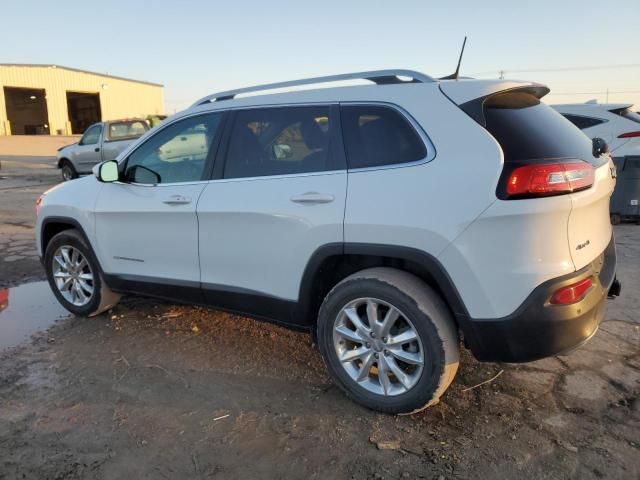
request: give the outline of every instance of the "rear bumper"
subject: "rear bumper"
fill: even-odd
[[[537,287],[513,314],[499,319],[470,319],[470,326],[465,333],[465,341],[477,359],[482,361],[523,362],[531,361],[563,353],[583,344],[595,334],[604,315],[605,305],[608,293],[615,280],[616,260],[614,236],[603,253],[590,264],[578,271],[546,282]],[[549,300],[556,290],[581,280],[589,276],[593,277],[593,285],[585,297],[580,301],[571,305],[550,305]]]

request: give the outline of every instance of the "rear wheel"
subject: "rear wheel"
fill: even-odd
[[[78,178],[78,174],[71,162],[64,160],[61,165],[61,172],[63,181],[68,181],[73,179]]]
[[[454,378],[458,366],[459,352],[457,333],[450,313],[442,300],[427,284],[409,273],[389,268],[373,268],[351,275],[335,286],[327,296],[320,310],[318,322],[318,343],[327,367],[337,384],[355,401],[371,409],[398,414],[413,413],[436,403]]]
[[[91,250],[77,230],[66,230],[54,236],[48,243],[44,257],[45,268],[49,284],[59,302],[68,310],[76,315],[83,316],[91,316],[96,315],[115,305],[121,297],[109,289],[102,278],[99,266]]]

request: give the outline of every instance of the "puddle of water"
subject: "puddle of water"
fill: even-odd
[[[59,304],[46,281],[42,281],[20,285],[20,286],[0,291],[0,350],[15,346],[28,339],[33,333],[46,329],[62,318],[66,318],[71,314]]]

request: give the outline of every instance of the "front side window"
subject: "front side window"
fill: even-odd
[[[94,125],[89,128],[84,134],[80,141],[80,145],[93,145],[99,143],[100,136],[102,129],[101,125]]]
[[[413,162],[425,158],[427,154],[426,148],[422,140],[409,121],[399,112],[394,108],[377,105],[354,105],[341,107],[341,119],[348,164],[350,169],[391,165]]]
[[[143,121],[130,121],[126,122],[121,122],[111,123],[109,126],[109,140],[121,140],[129,138],[136,138],[144,134],[147,129]]]
[[[330,149],[330,131],[331,127],[329,106],[302,106],[298,107],[264,108],[238,111],[230,138],[224,172],[224,178],[237,178],[318,172],[335,169]]]
[[[219,130],[222,114],[218,112],[184,119],[176,122],[161,130],[130,155],[127,161],[124,176],[126,181],[147,184],[160,184],[198,181],[202,179],[207,157]]]

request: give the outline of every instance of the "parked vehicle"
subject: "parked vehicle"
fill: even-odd
[[[611,223],[618,224],[622,220],[629,220],[640,221],[640,115],[632,110],[632,104],[607,104],[588,103],[584,104],[553,105],[553,107],[591,138],[600,137],[607,141],[617,170],[618,180],[610,204]]]
[[[640,115],[632,110],[633,104],[601,104],[590,102],[592,103],[553,105],[551,106],[558,111],[591,138],[598,137],[602,138],[608,143],[610,151],[614,157],[625,156],[627,152],[640,153]]]
[[[81,174],[89,173],[96,164],[106,160],[113,160],[126,148],[149,129],[148,123],[142,119],[123,119],[96,123],[88,127],[78,143],[65,146],[58,149],[57,158],[57,164],[60,169],[64,181],[75,179]]]
[[[607,206],[615,184],[610,156],[540,99],[550,90],[537,83],[499,80],[437,80],[415,71],[397,70],[368,72],[274,84],[210,95],[143,136],[114,160],[96,165],[95,176],[57,186],[38,199],[37,242],[51,287],[60,302],[75,315],[93,316],[116,304],[121,293],[132,293],[208,305],[310,331],[315,337],[330,374],[347,395],[367,407],[390,413],[410,413],[435,404],[454,378],[458,367],[460,338],[480,361],[525,362],[564,352],[590,339],[602,320],[607,294],[617,295],[616,254]],[[245,92],[365,78],[376,84],[240,97]],[[183,141],[189,145],[176,155],[165,154]]]

